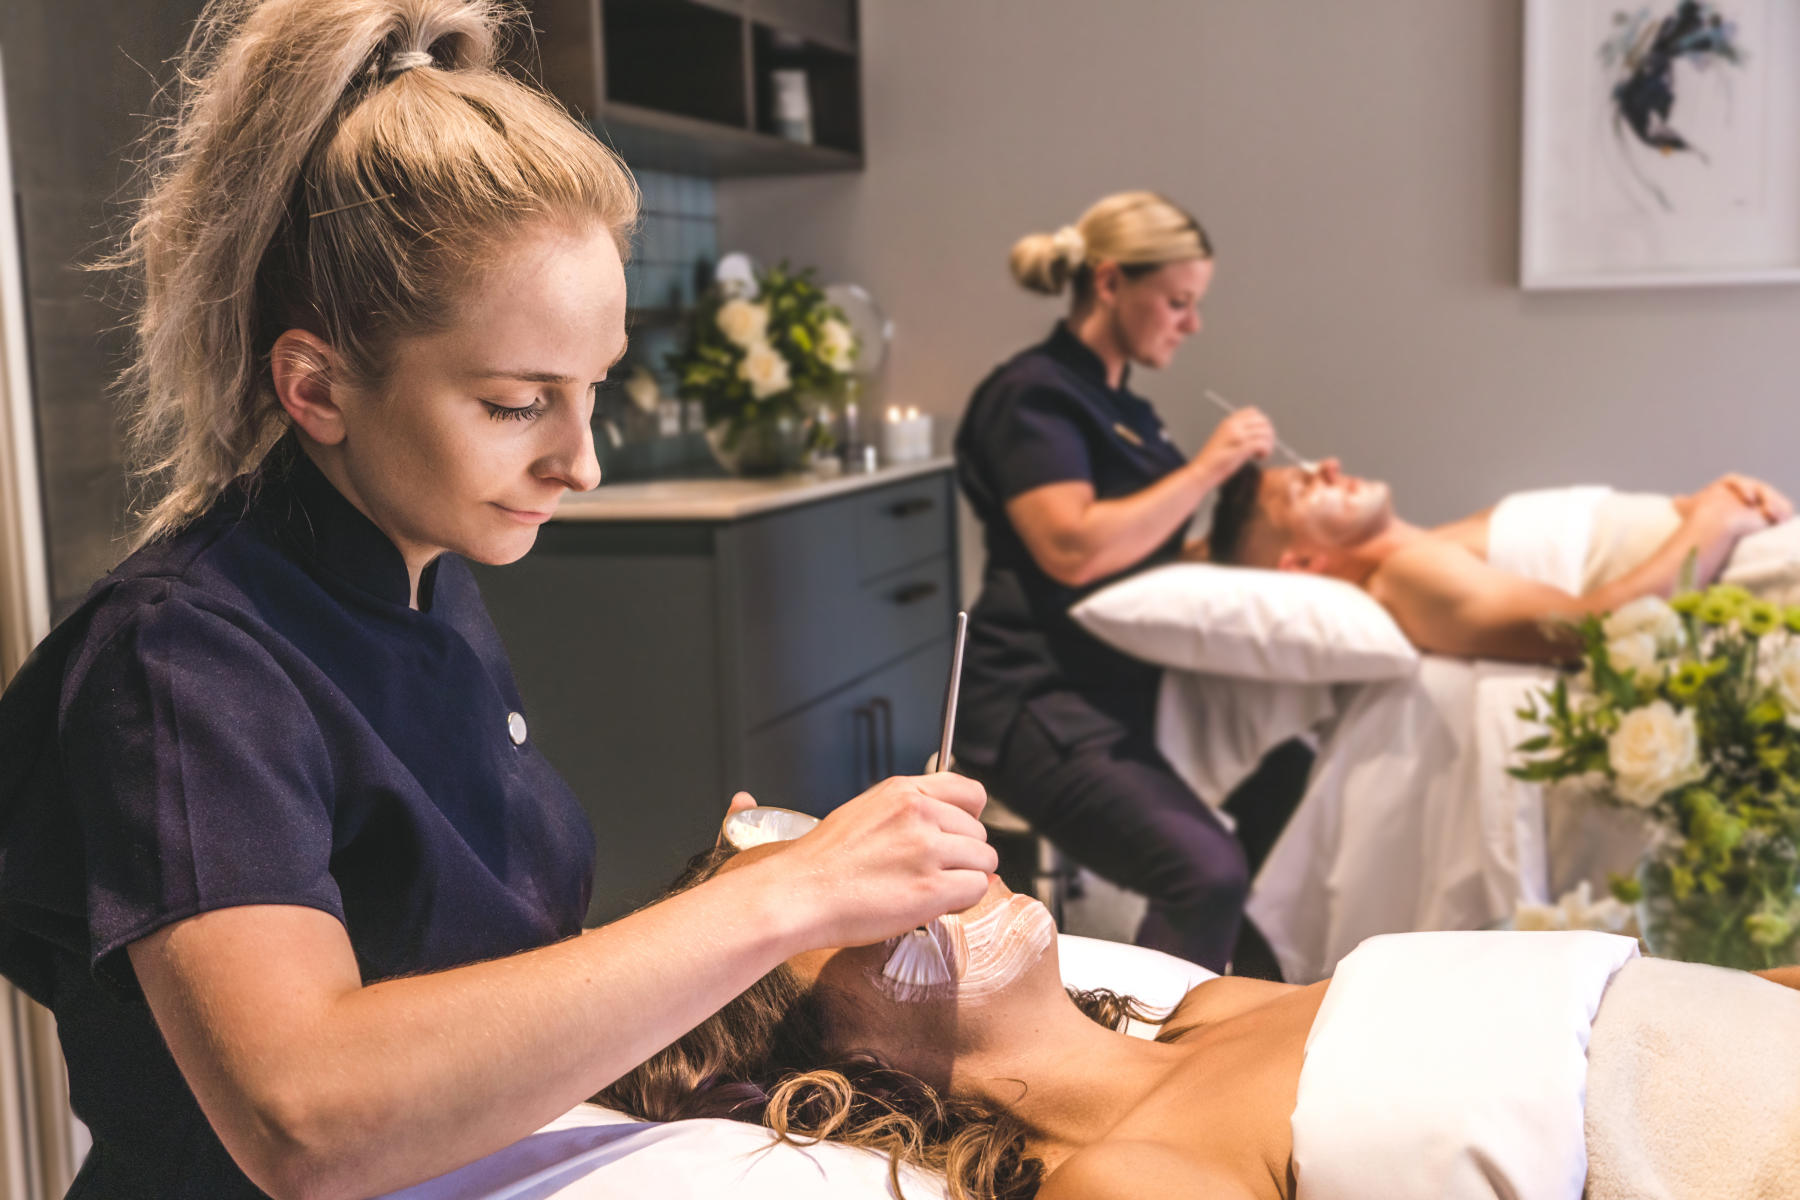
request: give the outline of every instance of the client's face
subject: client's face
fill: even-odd
[[[1260,485],[1259,504],[1271,525],[1281,534],[1292,552],[1341,550],[1360,544],[1384,530],[1394,518],[1390,490],[1385,482],[1362,479],[1342,472],[1337,459],[1326,459],[1310,471],[1296,466],[1265,469]]]
[[[1016,1020],[1023,1009],[1048,998],[1063,999],[1052,918],[1042,902],[1011,892],[997,876],[991,876],[987,894],[973,907],[943,920],[929,935],[956,977],[938,984],[901,970],[895,958],[903,938],[867,946],[813,951],[788,960],[790,969],[829,992],[835,1042],[841,1051],[868,1050],[888,1065],[942,1086],[950,1086],[956,1054],[985,1040],[995,1023]]]

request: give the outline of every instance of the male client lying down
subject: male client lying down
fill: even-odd
[[[1397,515],[1387,484],[1344,474],[1334,458],[1311,469],[1246,467],[1222,486],[1208,543],[1212,561],[1322,574],[1360,585],[1384,606],[1411,640],[1423,650],[1454,656],[1553,662],[1571,656],[1576,647],[1556,622],[1612,611],[1641,596],[1670,594],[1693,556],[1696,584],[1711,582],[1741,538],[1792,517],[1792,503],[1771,485],[1744,476],[1728,475],[1692,495],[1668,498],[1669,528],[1659,544],[1648,548],[1626,570],[1577,594],[1502,570],[1488,562],[1489,509],[1433,530],[1411,524]]]
[[[824,1137],[885,1149],[902,1159],[946,1170],[953,1197],[1089,1200],[1199,1196],[1238,1200],[1455,1200],[1512,1195],[1540,1200],[1664,1196],[1800,1197],[1800,992],[1800,969],[1758,977],[1720,969],[1637,959],[1635,942],[1598,933],[1424,933],[1376,937],[1345,959],[1333,981],[1301,987],[1222,977],[1193,988],[1151,1042],[1109,1028],[1129,1005],[1116,997],[1064,993],[1051,917],[1038,901],[1010,893],[996,877],[983,901],[939,930],[955,970],[943,984],[920,988],[891,977],[895,943],[812,952],[786,962],[718,1014],[596,1099],[651,1120],[728,1115],[801,1138]],[[689,884],[731,865],[729,849],[696,861]],[[785,852],[780,842],[743,851],[739,857]]]

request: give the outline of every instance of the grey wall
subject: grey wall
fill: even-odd
[[[166,59],[180,48],[202,0],[5,0],[0,5],[0,50],[5,56],[9,133],[24,249],[32,380],[38,424],[52,588],[59,616],[119,557],[125,484],[115,404],[107,389],[128,345],[117,308],[106,303],[107,279],[80,267],[106,249],[104,231],[117,228],[124,212],[116,203],[130,178],[130,159]]]
[[[1594,480],[1641,488],[1682,489],[1733,467],[1800,488],[1794,456],[1800,356],[1800,286],[1523,294],[1517,287],[1521,0],[1363,0],[1350,4],[1198,0],[863,0],[867,171],[857,176],[734,181],[719,187],[721,247],[819,265],[825,276],[865,282],[899,324],[891,383],[904,401],[951,417],[985,370],[1048,326],[1060,309],[1011,285],[1005,255],[1016,236],[1065,223],[1105,192],[1134,186],[1161,189],[1198,213],[1218,247],[1218,272],[1203,331],[1166,373],[1139,373],[1134,386],[1157,401],[1181,444],[1196,449],[1213,423],[1200,387],[1267,408],[1302,454],[1340,453],[1354,470],[1393,480],[1403,512],[1443,520],[1523,485]]]

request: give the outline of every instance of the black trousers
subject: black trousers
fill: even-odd
[[[1148,737],[1126,736],[1086,740],[1072,746],[1060,745],[1028,711],[1017,717],[992,768],[962,765],[1069,858],[1116,885],[1144,895],[1150,904],[1135,939],[1136,944],[1174,954],[1216,971],[1223,971],[1236,944],[1251,874],[1243,847],[1206,804],[1179,778]]]

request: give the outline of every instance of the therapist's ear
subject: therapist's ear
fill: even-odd
[[[342,409],[334,392],[334,379],[341,379],[337,355],[323,339],[305,330],[289,329],[279,336],[272,347],[270,361],[273,386],[279,402],[299,429],[319,444],[334,445],[344,440],[345,432]]]
[[[1123,273],[1118,263],[1108,260],[1094,265],[1092,269],[1092,289],[1095,300],[1109,306],[1115,304],[1124,279]]]

